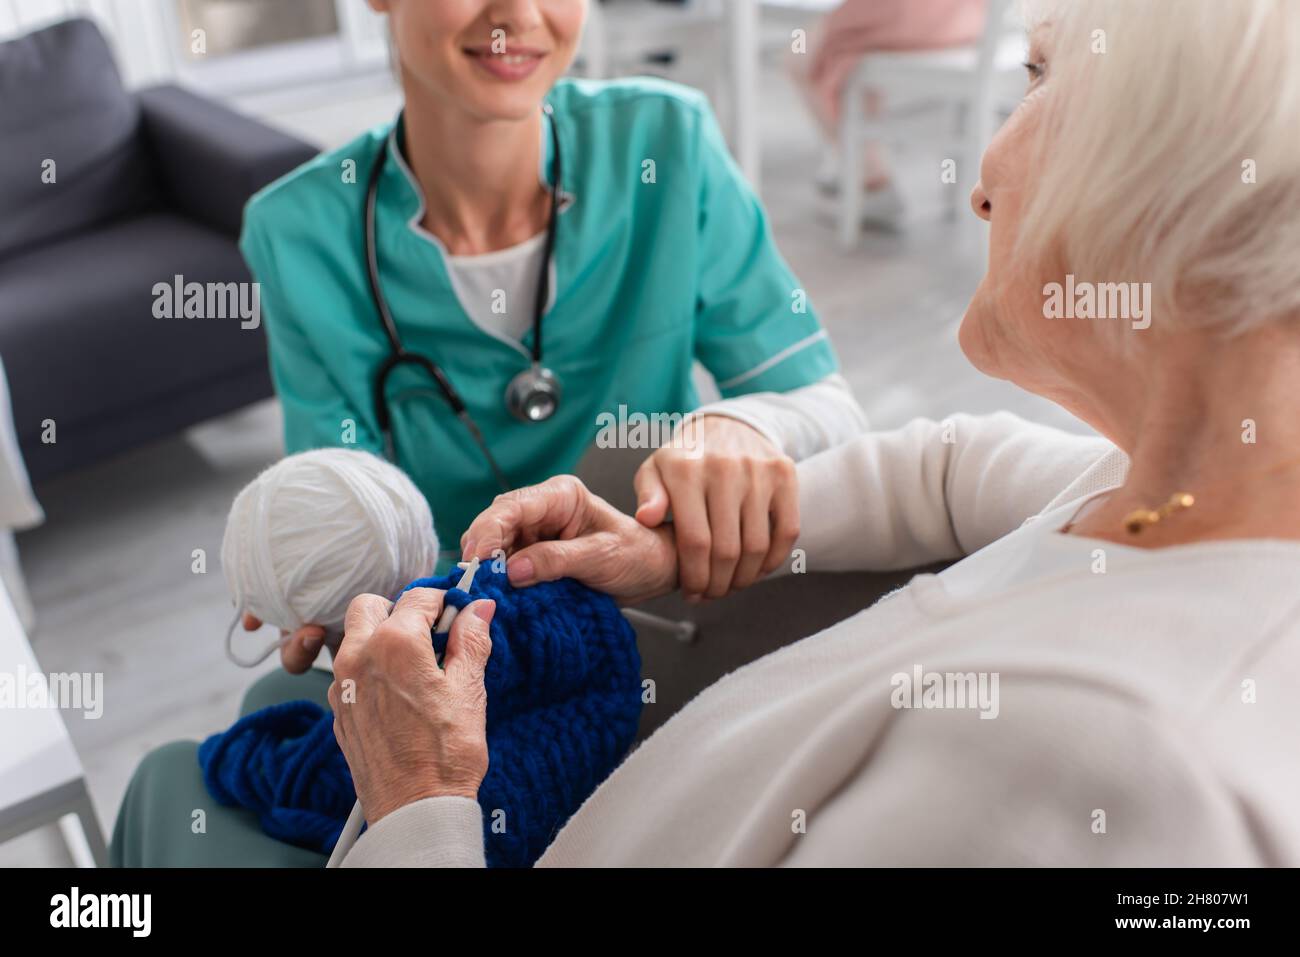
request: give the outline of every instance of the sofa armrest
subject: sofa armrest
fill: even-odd
[[[304,142],[178,86],[166,85],[145,89],[138,94],[142,110],[144,136],[157,165],[167,197],[174,208],[235,238],[239,235],[245,203],[259,189],[315,156],[318,150]]]

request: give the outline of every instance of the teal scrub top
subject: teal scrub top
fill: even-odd
[[[306,164],[253,196],[246,210],[241,248],[260,289],[273,379],[282,404],[287,452],[342,445],[384,454],[373,407],[374,379],[391,350],[370,296],[363,256],[365,190],[379,149],[389,150],[377,197],[377,248],[382,286],[405,347],[438,363],[458,390],[507,477],[516,488],[573,470],[600,430],[602,412],[683,413],[699,405],[691,374],[694,359],[706,366],[725,396],[805,387],[838,370],[835,354],[806,296],[775,246],[764,211],[731,157],[705,98],[694,90],[650,78],[604,82],[564,79],[548,95],[561,148],[564,199],[558,219],[552,304],[544,316],[543,363],[557,374],[564,392],[556,415],[541,424],[513,419],[503,400],[508,382],[530,364],[531,330],[521,343],[486,331],[471,321],[450,282],[443,244],[421,227],[423,196],[401,153],[399,119]],[[392,373],[387,391],[398,463],[429,500],[445,558],[457,551],[461,533],[500,490],[479,450],[425,372],[406,365]],[[552,157],[550,130],[545,129],[541,179],[550,182]]]

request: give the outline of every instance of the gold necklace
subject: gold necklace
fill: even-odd
[[[1164,504],[1155,509],[1140,508],[1129,513],[1125,518],[1123,523],[1126,530],[1129,534],[1138,535],[1145,527],[1157,524],[1163,519],[1176,512],[1190,508],[1195,504],[1195,498],[1192,494],[1185,492],[1177,492]]]
[[[1189,509],[1196,504],[1196,497],[1189,492],[1176,492],[1166,503],[1156,508],[1140,508],[1132,511],[1123,519],[1123,527],[1131,535],[1139,535],[1143,529],[1157,524],[1164,519],[1177,512]],[[1300,459],[1289,459],[1252,474],[1271,475],[1300,464]],[[1208,487],[1212,488],[1223,483],[1217,482]],[[1235,477],[1232,481],[1239,482],[1241,477]]]

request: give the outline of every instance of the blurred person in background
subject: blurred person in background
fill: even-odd
[[[875,52],[935,49],[974,44],[984,31],[988,0],[846,0],[819,22],[810,36],[806,54],[792,53],[788,60],[790,73],[827,142],[827,160],[817,178],[818,190],[832,198],[839,189],[832,160],[838,148],[838,133],[845,87],[864,57]],[[894,225],[903,209],[901,197],[894,185],[888,163],[879,144],[870,143],[865,146],[862,214],[865,225]],[[883,104],[879,93],[871,92],[861,106],[869,114],[876,114]]]

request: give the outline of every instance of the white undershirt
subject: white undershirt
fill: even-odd
[[[518,244],[489,253],[446,257],[451,282],[461,304],[471,321],[491,335],[521,341],[533,324],[537,290],[545,253],[546,232],[544,231]],[[555,292],[553,283],[549,292],[552,301]]]
[[[703,405],[697,412],[734,418],[750,425],[796,462],[854,437],[867,428],[867,419],[845,380],[840,375],[830,375],[814,384],[785,393],[756,393]],[[538,281],[545,260],[545,230],[519,244],[484,254],[445,257],[451,285],[470,320],[488,335],[518,344],[533,324]],[[553,265],[547,309],[552,307],[557,293]]]

